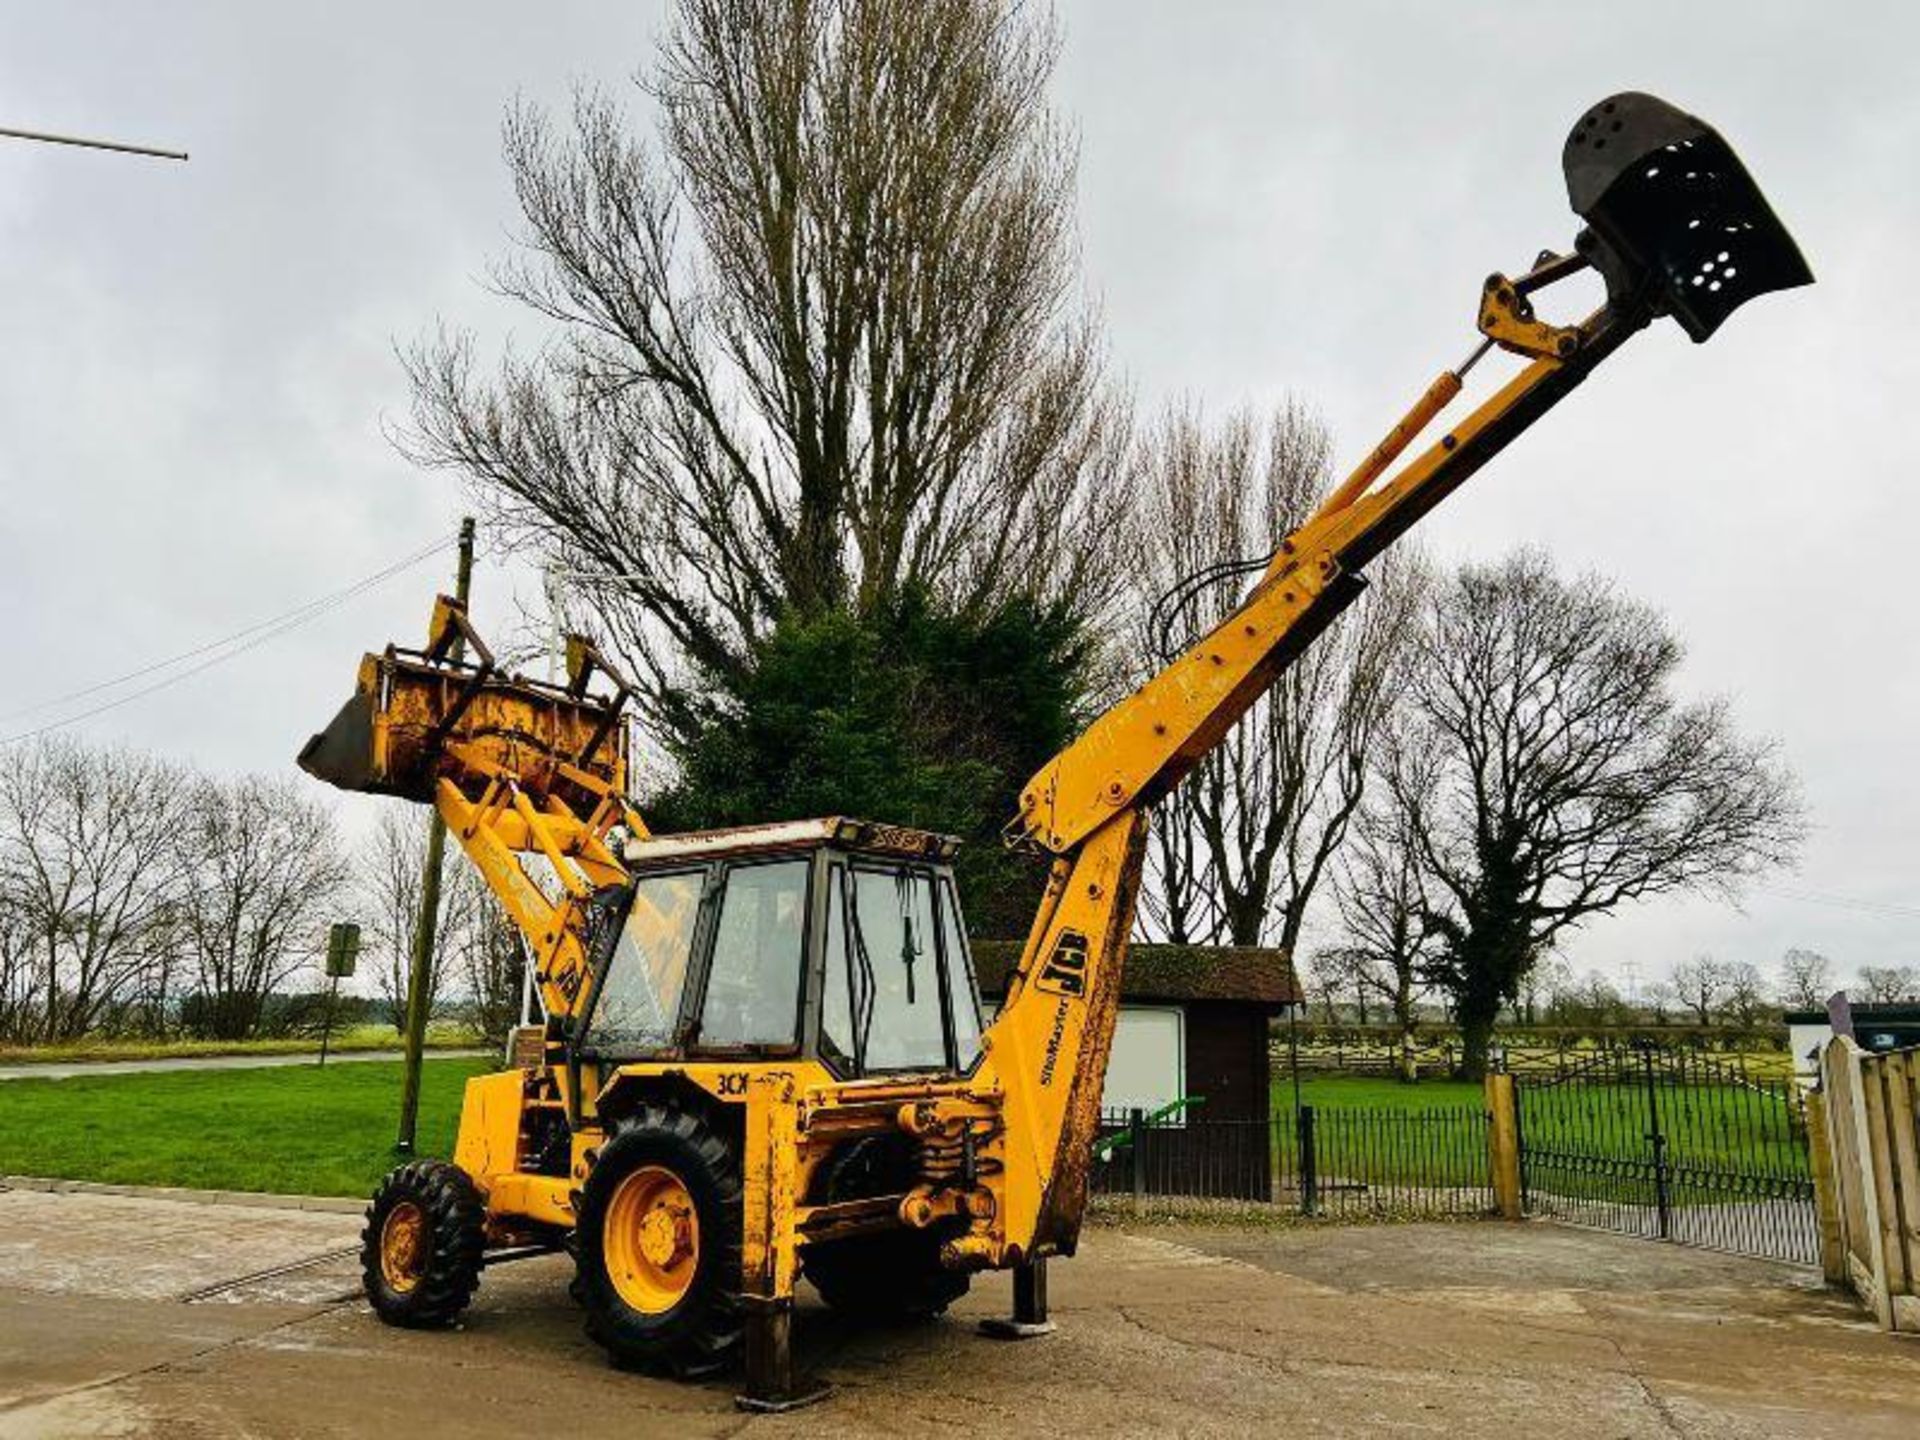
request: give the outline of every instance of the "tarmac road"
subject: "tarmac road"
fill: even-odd
[[[1877,1333],[1855,1308],[1789,1268],[1540,1223],[1305,1228],[1097,1227],[1051,1277],[1057,1334],[1017,1345],[977,1338],[970,1323],[1008,1303],[1006,1277],[984,1277],[947,1321],[903,1330],[851,1332],[811,1302],[800,1311],[801,1356],[838,1387],[824,1406],[777,1418],[739,1415],[728,1380],[686,1385],[612,1370],[581,1332],[561,1258],[522,1262],[490,1273],[464,1326],[453,1332],[403,1332],[378,1325],[355,1296],[356,1215],[103,1194],[0,1191],[0,1436],[332,1437],[579,1433],[678,1436],[1137,1435],[1733,1436],[1920,1435],[1920,1343]]]

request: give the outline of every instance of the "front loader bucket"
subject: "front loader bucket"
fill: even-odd
[[[1594,105],[1574,127],[1564,147],[1563,164],[1571,206],[1591,227],[1581,246],[1605,277],[1611,298],[1647,295],[1657,311],[1672,314],[1696,343],[1706,340],[1735,308],[1758,295],[1811,283],[1813,276],[1795,244],[1728,143],[1709,125],[1648,94],[1626,91]]]
[[[458,603],[441,599],[427,650],[388,649],[362,658],[353,694],[325,730],[311,737],[297,757],[303,770],[337,788],[431,803],[442,778],[474,793],[496,780],[509,780],[535,796],[551,795],[590,811],[604,796],[624,791],[627,755],[625,727],[619,723],[621,707],[630,690],[590,646],[576,640],[569,653],[570,682],[563,687],[500,673]],[[617,694],[606,698],[586,694],[587,679],[597,670],[613,679]],[[457,638],[478,654],[477,662],[453,657]]]

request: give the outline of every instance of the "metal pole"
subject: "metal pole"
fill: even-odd
[[[1132,1108],[1129,1113],[1130,1142],[1132,1151],[1132,1193],[1133,1211],[1137,1216],[1142,1208],[1145,1185],[1145,1141],[1144,1112],[1139,1108]]]
[[[400,1120],[395,1149],[402,1154],[414,1152],[425,1032],[428,1017],[429,979],[436,939],[446,827],[436,807],[430,819],[420,907],[411,947],[406,1020],[406,1046]],[[469,600],[474,548],[474,521],[469,517],[461,521],[455,594],[463,605]],[[449,651],[455,661],[463,657],[464,645],[457,637]]]
[[[1289,1055],[1294,1108],[1297,1115],[1301,1105],[1301,1082],[1300,1078],[1297,1024],[1300,1002],[1294,1002],[1288,1006],[1289,1020]]]
[[[0,127],[0,137],[139,155],[185,162],[190,157],[184,152],[119,142],[83,138],[48,132],[40,132],[14,128]]]
[[[1299,1155],[1300,1189],[1303,1215],[1312,1216],[1318,1214],[1318,1159],[1316,1149],[1315,1111],[1313,1107],[1303,1105],[1297,1113],[1297,1131]]]
[[[318,1064],[322,1069],[325,1065],[328,1054],[331,1031],[337,999],[338,975],[330,977],[329,999],[323,1023],[322,1045]]]
[[[1648,1137],[1651,1145],[1654,1172],[1658,1235],[1663,1240],[1670,1238],[1671,1226],[1669,1184],[1665,1152],[1666,1140],[1661,1128],[1658,1101],[1658,1091],[1652,1047],[1645,1044],[1641,1047],[1650,1129]]]

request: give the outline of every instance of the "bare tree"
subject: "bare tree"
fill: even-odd
[[[1410,1083],[1418,1078],[1415,1050],[1418,1005],[1429,988],[1428,969],[1437,937],[1425,919],[1427,909],[1417,851],[1410,836],[1395,824],[1397,812],[1377,808],[1364,811],[1348,847],[1335,889],[1347,950],[1358,958],[1358,981],[1388,1007],[1398,1032],[1401,1077]]]
[[[1679,992],[1671,980],[1655,980],[1644,988],[1641,994],[1641,1004],[1647,1018],[1655,1025],[1664,1025],[1668,1023],[1670,1011],[1680,1002]]]
[[[351,879],[361,913],[368,917],[367,935],[373,955],[372,977],[375,991],[387,1003],[396,1032],[404,1033],[411,973],[411,955],[419,917],[426,852],[426,828],[412,808],[396,805],[383,810],[370,838],[357,850]],[[464,957],[459,964],[449,964],[450,956],[466,957],[489,919],[492,902],[475,868],[457,856],[443,864],[440,913],[426,975],[427,1015],[437,1014],[450,983],[468,970]]]
[[[518,1019],[527,954],[523,940],[515,926],[491,897],[481,892],[474,916],[455,939],[455,965],[461,976],[477,1030],[489,1045],[501,1045]]]
[[[553,326],[534,359],[507,356],[491,376],[481,374],[470,337],[442,334],[407,353],[416,422],[402,444],[418,461],[468,475],[510,546],[582,571],[600,619],[633,666],[661,725],[689,723],[674,699],[687,661],[721,677],[736,675],[776,616],[873,603],[918,584],[964,609],[1016,593],[1068,599],[1087,614],[1105,603],[1118,570],[1104,560],[1127,494],[1111,482],[1127,419],[1103,378],[1101,341],[1075,297],[1074,149],[1046,105],[1058,35],[1045,13],[988,0],[679,0],[658,62],[641,84],[660,114],[657,144],[640,141],[606,94],[581,92],[568,127],[524,104],[505,123],[505,156],[523,220],[520,252],[495,270],[496,287]]]
[[[1556,997],[1570,989],[1575,982],[1570,967],[1557,957],[1549,956],[1526,970],[1517,983],[1516,997],[1512,1004],[1520,1023],[1530,1026],[1540,1023],[1543,1015],[1552,1008]]]
[[[1202,945],[1219,943],[1225,932],[1224,917],[1195,814],[1197,787],[1182,784],[1161,800],[1154,810],[1136,926],[1141,938],[1172,944]]]
[[[1760,1023],[1768,1008],[1765,983],[1757,966],[1747,961],[1730,962],[1726,968],[1727,991],[1722,1012],[1735,1026],[1750,1030]]]
[[[1674,967],[1672,982],[1682,1004],[1691,1012],[1699,1025],[1704,1026],[1711,1024],[1728,994],[1732,979],[1730,966],[1708,954],[1701,954]]]
[[[1864,966],[1859,969],[1860,984],[1867,1003],[1893,1003],[1920,997],[1920,969],[1910,965]]]
[[[1433,973],[1457,1000],[1467,1073],[1482,1073],[1495,1018],[1529,968],[1571,928],[1633,899],[1676,891],[1735,892],[1746,878],[1787,861],[1801,837],[1801,813],[1794,786],[1767,746],[1739,738],[1723,702],[1681,704],[1672,692],[1683,649],[1658,614],[1621,596],[1599,577],[1563,580],[1539,552],[1522,552],[1494,566],[1467,566],[1435,595],[1423,627],[1387,769],[1390,790],[1417,840],[1442,950]]]
[[[370,837],[355,850],[353,881],[360,912],[367,917],[366,930],[374,989],[387,1004],[395,1032],[404,1033],[411,946],[418,919],[426,851],[426,831],[411,808],[396,805],[384,807]],[[447,869],[457,872],[463,867],[458,862]]]
[[[1785,951],[1780,963],[1781,978],[1780,995],[1785,1004],[1792,1008],[1807,1010],[1823,1009],[1833,988],[1833,966],[1827,956],[1809,949],[1794,947]]]
[[[0,885],[8,894],[22,938],[34,957],[39,1014],[29,1028],[39,1040],[60,1040],[83,1036],[132,994],[148,966],[151,931],[181,879],[178,833],[188,786],[183,770],[153,757],[123,749],[94,749],[64,738],[51,738],[10,750],[0,773]]]
[[[318,954],[325,902],[336,894],[347,874],[330,811],[290,781],[250,777],[231,782],[204,780],[195,787],[184,840],[193,864],[180,910],[180,927],[196,967],[195,1011],[200,1029],[215,1039],[243,1039],[256,1033],[267,1001]]]
[[[1617,1025],[1625,1018],[1627,1007],[1619,991],[1610,980],[1596,971],[1589,970],[1584,976],[1576,980],[1569,976],[1554,990],[1549,1005],[1549,1019],[1557,1025],[1592,1029]]]
[[[1306,963],[1303,988],[1308,1006],[1319,1005],[1323,1024],[1331,1026],[1338,1023],[1342,996],[1352,990],[1353,959],[1350,952],[1337,948],[1318,950]]]
[[[18,898],[7,886],[5,873],[0,871],[0,1041],[20,1043],[34,1039],[41,1013],[39,1005],[40,972],[34,962],[33,936],[25,911]]]
[[[1373,593],[1294,663],[1184,782],[1183,793],[1163,805],[1149,881],[1149,917],[1185,912],[1212,925],[1197,939],[1296,947],[1308,909],[1362,801],[1373,744],[1400,688],[1396,670],[1419,605],[1420,566],[1404,551],[1375,564]],[[1237,603],[1252,569],[1309,516],[1330,483],[1330,442],[1321,420],[1298,402],[1286,401],[1262,423],[1243,411],[1210,426],[1193,407],[1169,410],[1145,438],[1138,467],[1137,562],[1130,567],[1140,656],[1163,664],[1192,633],[1216,622]],[[1213,904],[1196,906],[1187,892],[1204,887]]]

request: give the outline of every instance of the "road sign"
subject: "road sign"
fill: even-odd
[[[350,978],[354,975],[361,934],[359,925],[352,922],[336,922],[329,930],[324,974],[333,979]]]

